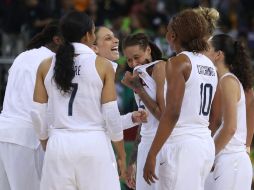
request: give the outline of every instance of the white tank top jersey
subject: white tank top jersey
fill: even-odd
[[[237,104],[237,126],[236,131],[234,135],[229,142],[221,152],[222,153],[228,153],[237,152],[246,151],[246,146],[247,128],[246,113],[246,109],[245,96],[243,87],[241,83],[235,75],[231,73],[226,73],[219,79],[221,80],[226,77],[230,76],[235,78],[239,83],[240,89],[240,98]],[[216,137],[221,129],[222,129],[224,124],[224,120],[222,120],[222,123],[218,130],[216,132],[214,136],[215,139]]]
[[[34,87],[35,86],[36,74],[38,67],[43,60],[54,55],[52,51],[45,47],[39,47],[41,48],[29,50],[22,53],[15,59],[9,71],[8,81],[6,89],[2,112],[0,116],[0,141],[8,142],[34,148],[38,147],[39,143],[33,129],[32,122],[30,114],[32,107]]]
[[[46,76],[44,81],[47,92],[49,97],[48,102],[48,106],[53,118],[51,128],[56,129],[83,130],[104,130],[105,122],[102,115],[101,106],[101,96],[103,85],[102,81],[98,73],[96,68],[95,61],[97,56],[89,47],[79,43],[75,43],[75,50],[75,54],[79,54],[74,59],[75,76],[72,81],[73,90],[68,94],[63,94],[57,87],[54,81],[53,76],[53,72],[55,64],[55,57],[53,58],[51,66]],[[81,50],[80,53],[76,51]]]
[[[134,68],[135,69],[133,70],[138,72],[140,77],[142,80],[143,86],[148,95],[155,101],[156,101],[156,84],[154,80],[147,72],[147,68],[153,66],[159,62],[161,61],[159,60],[147,64],[141,65]],[[134,95],[137,104],[139,108],[141,108],[145,109],[148,113],[147,123],[143,123],[141,129],[140,133],[142,137],[143,138],[147,137],[150,138],[155,136],[158,126],[159,122],[148,109],[144,104],[140,98],[135,92]],[[166,94],[167,85],[165,80],[164,91],[164,98]]]
[[[171,135],[171,136],[184,134],[197,135],[210,132],[208,129],[209,123],[209,118],[211,105],[213,100],[217,85],[218,79],[216,69],[214,65],[210,59],[203,54],[184,51],[180,53],[186,55],[189,59],[191,63],[192,67],[190,75],[188,79],[185,84],[185,88],[180,115],[175,127]]]

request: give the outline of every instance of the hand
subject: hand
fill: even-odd
[[[119,174],[119,178],[123,180],[125,180],[126,176],[126,159],[124,158],[118,158],[117,161],[118,168]]]
[[[132,119],[133,123],[147,123],[148,112],[147,111],[143,109],[140,109],[137,111],[132,112]]]
[[[132,164],[129,166],[128,167],[126,174],[126,185],[131,189],[135,189],[136,181],[136,163]]]
[[[148,184],[151,185],[151,183],[155,183],[155,179],[158,180],[158,178],[155,173],[156,159],[157,158],[153,156],[149,154],[148,154],[145,165],[143,171],[143,177]]]
[[[128,71],[127,71],[124,76],[122,80],[121,79],[122,84],[123,84],[128,87],[134,91],[136,91],[144,86],[141,84],[141,80],[137,73],[135,73],[133,74]]]

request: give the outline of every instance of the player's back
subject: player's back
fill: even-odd
[[[205,132],[208,128],[209,124],[209,119],[211,104],[212,103],[217,86],[218,80],[216,69],[211,60],[204,55],[199,53],[194,53],[185,51],[181,53],[187,56],[191,63],[191,72],[189,77],[185,84],[185,91],[182,103],[182,106],[179,118],[175,128],[173,134],[193,134],[201,132],[205,129]]]
[[[36,78],[36,74],[38,67],[43,60],[55,54],[46,47],[39,47],[41,48],[29,50],[22,53],[15,59],[9,71],[8,81],[5,93],[3,108],[1,115],[6,118],[15,119],[13,118],[24,120],[28,122],[31,122],[30,112],[32,108],[33,96],[35,82]]]
[[[54,81],[53,76],[55,62],[53,58],[53,60],[49,71],[45,79],[45,84],[49,98],[48,100],[48,104],[51,116],[53,119],[52,128],[58,129],[95,130],[99,130],[103,129],[104,123],[101,110],[101,96],[103,85],[103,83],[97,71],[95,62],[97,56],[92,52],[85,54],[81,54],[74,58],[75,76],[72,81],[72,89],[70,93],[65,94],[58,89]]]

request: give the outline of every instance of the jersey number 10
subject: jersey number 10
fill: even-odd
[[[201,99],[199,115],[201,115],[201,114],[205,116],[207,116],[209,114],[211,107],[211,103],[213,88],[211,84],[207,83],[206,84],[202,83],[201,83],[200,87],[200,91]]]

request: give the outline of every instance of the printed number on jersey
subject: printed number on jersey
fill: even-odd
[[[71,94],[68,106],[68,116],[72,116],[73,110],[73,104],[78,88],[78,83],[72,83],[71,85],[73,89]]]
[[[211,103],[213,91],[213,86],[211,84],[207,83],[206,84],[202,83],[201,82],[200,89],[200,94],[201,98],[200,107],[199,115],[201,115],[201,114],[205,116],[208,116],[209,113],[211,108]]]

